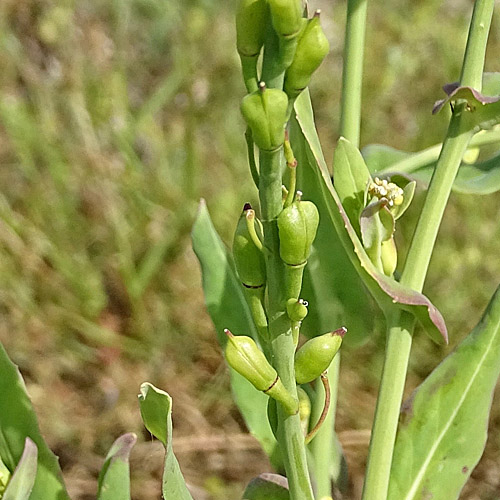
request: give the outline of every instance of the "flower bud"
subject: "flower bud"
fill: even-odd
[[[319,222],[319,213],[314,203],[310,201],[303,201],[297,200],[283,210],[278,217],[278,223],[280,246],[280,256],[285,263],[291,266],[297,266],[305,263],[309,256],[312,244],[316,235]]]
[[[279,147],[283,144],[285,136],[285,128],[287,117],[288,97],[282,90],[273,88],[267,89],[264,82],[260,82],[258,90],[244,97],[241,106],[241,111],[245,120],[252,131],[252,136],[255,143],[261,150],[273,150]]]
[[[271,12],[273,28],[280,37],[287,37],[291,38],[299,33],[302,23],[302,12],[303,14],[302,0],[268,0]]]
[[[250,382],[257,389],[262,391],[282,404],[289,414],[295,414],[298,410],[298,401],[287,391],[278,375],[276,371],[267,360],[264,354],[258,347],[252,338],[245,336],[234,336],[227,328],[225,332],[228,337],[225,353],[226,360],[231,367]]]
[[[247,218],[249,211],[252,210],[250,205],[246,204],[238,223],[233,241],[233,255],[236,267],[240,280],[246,287],[255,288],[263,286],[266,280],[266,272],[265,261],[263,253],[255,244],[249,232]],[[255,219],[254,227],[258,238],[262,239],[262,227],[259,220]]]
[[[246,57],[258,56],[264,43],[266,31],[266,19],[268,15],[268,8],[266,0],[240,0],[236,16],[237,49],[239,54]]]
[[[320,376],[330,365],[341,345],[344,336],[347,330],[343,327],[337,330],[311,339],[304,344],[295,354],[295,368],[296,380],[298,384],[303,384],[311,382]]]
[[[385,275],[392,277],[396,268],[397,264],[397,250],[393,236],[388,240],[386,240],[381,243],[380,256],[383,269]]]
[[[319,11],[317,11],[312,19],[308,20],[307,24],[299,36],[298,42],[293,61],[286,71],[285,77],[284,90],[291,98],[296,97],[307,87],[313,74],[319,66],[330,50],[329,43],[321,27],[319,19]]]
[[[286,306],[287,314],[291,321],[298,322],[302,321],[306,317],[308,313],[308,308],[307,310],[308,303],[302,299],[291,298],[287,302]]]

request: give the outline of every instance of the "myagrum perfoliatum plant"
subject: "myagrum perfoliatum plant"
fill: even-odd
[[[334,402],[340,377],[338,351],[348,331],[370,333],[373,314],[369,292],[385,317],[387,326],[386,351],[367,464],[363,500],[456,499],[484,450],[492,393],[500,371],[500,293],[495,293],[479,324],[415,391],[408,402],[401,404],[414,327],[417,320],[433,340],[444,344],[448,339],[444,318],[421,291],[445,206],[452,190],[479,195],[500,190],[500,154],[475,164],[461,164],[467,148],[500,142],[495,127],[500,120],[500,74],[483,73],[484,54],[494,6],[493,0],[476,0],[460,80],[444,87],[446,97],[435,104],[434,113],[450,103],[453,114],[439,154],[426,152],[407,154],[379,145],[358,149],[361,101],[360,88],[367,1],[349,0],[348,5],[340,126],[341,134],[334,153],[333,182],[317,137],[307,86],[328,52],[328,40],[322,30],[319,11],[310,16],[302,0],[241,0],[236,15],[237,43],[247,93],[240,108],[245,121],[250,171],[258,192],[258,202],[244,204],[229,253],[214,230],[205,205],[201,203],[192,234],[193,246],[201,264],[207,304],[229,367],[233,394],[251,433],[257,438],[277,471],[284,475],[265,473],[250,482],[242,498],[249,500],[324,500],[341,497],[346,480],[342,454],[334,430]],[[0,499],[68,500],[57,459],[43,441],[21,376],[0,345]],[[164,498],[174,500],[192,499],[172,450],[171,396],[148,383],[142,384],[138,398],[145,427],[164,444],[166,454],[162,490]],[[127,433],[114,442],[99,476],[98,495],[99,500],[130,499],[128,457],[137,437]],[[411,203],[417,183],[428,192],[401,272],[397,273],[398,255],[394,237],[403,214]]]

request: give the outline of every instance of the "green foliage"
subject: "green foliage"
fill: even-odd
[[[428,496],[437,500],[452,500],[457,498],[483,452],[486,441],[489,415],[493,393],[500,373],[500,290],[498,288],[478,325],[465,339],[429,376],[415,391],[403,407],[402,418],[395,447],[389,495],[389,500],[405,500],[418,499]]]
[[[261,474],[260,476],[252,480],[248,485],[243,495],[243,500],[290,500],[286,478],[275,474]]]
[[[172,449],[172,422],[171,418],[172,404],[172,399],[167,393],[159,389],[148,383],[142,383],[139,396],[139,404],[144,424],[149,431],[162,442],[165,448],[165,455],[164,470],[162,484],[162,494],[165,499],[169,498],[183,500],[193,500],[187,488],[178,463]]]
[[[24,450],[20,460],[8,484],[7,488],[3,494],[2,500],[27,500],[29,499],[33,489],[37,474],[37,456],[38,454],[36,445],[28,438],[26,438]]]
[[[224,247],[211,222],[205,203],[201,202],[198,214],[192,233],[193,248],[200,262],[203,278],[203,286],[207,308],[215,326],[220,345],[224,347],[228,338],[222,333],[226,328],[232,331],[245,333],[256,340],[258,336],[254,325],[230,256]],[[273,455],[275,446],[275,440],[268,422],[261,417],[266,411],[268,397],[254,388],[250,382],[236,372],[231,371],[231,384],[234,397],[250,431],[258,440],[268,455]]]
[[[98,482],[98,489],[97,500],[130,500],[130,486],[129,463],[129,457],[131,450],[137,439],[136,435],[131,432],[120,437],[114,442],[107,455],[104,463],[101,469]]]
[[[2,345],[0,343],[0,406],[2,410],[0,414],[0,455],[6,467],[13,473],[23,456],[23,450],[27,450],[18,481],[24,482],[25,471],[24,466],[31,470],[31,463],[38,449],[37,457],[36,478],[29,500],[69,500],[63,481],[57,458],[50,450],[40,434],[38,423],[25,387],[24,382],[17,368],[9,359]],[[35,446],[34,450],[31,444],[26,445],[26,438],[30,438]]]
[[[302,132],[302,140],[310,151],[305,160],[311,162],[313,170],[316,170],[316,180],[324,198],[327,211],[326,216],[330,218],[331,223],[336,230],[344,249],[362,280],[382,309],[387,312],[393,309],[393,303],[397,303],[404,309],[408,309],[417,317],[433,340],[440,343],[447,340],[447,332],[442,316],[432,303],[423,295],[386,276],[377,270],[366,253],[345,211],[337,193],[331,182],[329,174],[322,163],[318,161],[319,155],[314,153],[317,147],[318,142],[315,138],[316,134],[311,107],[307,103],[307,95],[299,98],[296,104],[297,119]],[[360,157],[356,155],[356,164]]]

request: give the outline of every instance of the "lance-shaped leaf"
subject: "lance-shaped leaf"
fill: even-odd
[[[308,161],[312,161],[311,167],[315,169],[317,177],[316,181],[321,188],[326,201],[327,213],[336,230],[346,252],[355,268],[379,305],[387,314],[395,303],[400,307],[411,312],[422,324],[432,339],[439,343],[447,342],[447,332],[443,317],[431,302],[424,295],[406,287],[378,271],[373,264],[367,254],[341,203],[340,199],[333,186],[327,169],[317,161],[311,147]],[[318,139],[311,139],[312,134],[316,135],[313,123],[312,113],[308,99],[305,103],[301,95],[297,100],[295,108],[297,113],[297,119],[304,137],[304,141],[309,145]]]
[[[320,214],[320,221],[315,241],[306,268],[301,296],[309,301],[309,313],[301,328],[301,332],[308,336],[314,336],[327,331],[333,331],[342,325],[347,327],[349,333],[345,341],[350,345],[358,345],[369,338],[369,333],[373,331],[373,322],[376,315],[376,307],[345,250],[329,215],[328,199],[324,195],[317,175],[318,163],[327,169],[316,132],[307,88],[299,97],[296,103],[298,113],[305,118],[299,125],[294,112],[290,124],[290,139],[298,163],[297,172],[297,186],[304,193],[304,197],[314,201]],[[307,134],[307,141],[303,129]]]
[[[276,474],[264,473],[250,481],[243,495],[243,500],[289,500],[290,498],[287,479],[284,477]]]
[[[341,137],[338,142],[335,150],[333,176],[335,189],[338,195],[346,213],[356,230],[358,227],[360,214],[364,207],[364,197],[367,186],[371,180],[371,176],[359,150],[355,147],[345,138]]]
[[[137,439],[136,435],[132,433],[128,433],[121,436],[114,442],[109,451],[99,474],[97,500],[130,500],[130,482],[129,459],[130,453],[132,448],[135,444]]]
[[[493,393],[500,371],[500,287],[491,300],[480,322],[458,347],[431,374],[417,389],[403,407],[401,422],[395,446],[388,500],[418,500],[426,498],[434,500],[455,500],[482,455],[487,437],[488,420]]]
[[[38,453],[36,445],[30,438],[26,438],[24,451],[14,473],[11,478],[1,500],[29,500],[34,485],[37,472],[37,459]]]
[[[198,213],[192,232],[192,244],[201,266],[203,286],[207,308],[215,326],[219,343],[224,351],[227,340],[227,336],[223,333],[226,328],[238,335],[250,336],[258,343],[258,336],[246,301],[244,297],[241,284],[237,276],[232,258],[224,246],[213,225],[204,201],[201,200]],[[268,396],[254,388],[252,384],[236,372],[231,369],[231,386],[235,400],[249,429],[250,433],[255,436],[265,451],[271,457],[275,454],[276,441],[266,417]]]
[[[169,394],[157,388],[149,383],[143,383],[140,388],[139,401],[141,414],[144,424],[148,431],[161,441],[165,448],[165,457],[162,489],[163,499],[189,500],[193,500],[186,485],[176,458],[172,448],[172,421],[171,417],[172,405],[172,399]]]
[[[21,458],[25,445],[26,436],[30,438],[38,448],[38,464],[36,480],[29,500],[45,500],[50,499],[69,500],[63,481],[57,458],[50,450],[41,436],[36,417],[23,380],[18,369],[10,360],[1,343],[0,346],[0,455],[6,467],[13,472]]]

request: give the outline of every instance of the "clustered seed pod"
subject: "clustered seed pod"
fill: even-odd
[[[298,322],[303,321],[305,317],[306,317],[308,313],[308,308],[307,310],[308,303],[302,299],[291,298],[287,302],[286,306],[287,314],[291,321]]]
[[[263,82],[261,82],[258,90],[244,97],[241,106],[241,112],[252,132],[252,136],[255,143],[261,150],[273,150],[279,147],[283,144],[285,136],[285,128],[287,117],[288,98],[285,92],[281,90],[272,88],[268,90]]]
[[[255,244],[249,232],[247,221],[247,213],[251,208],[250,204],[245,204],[242,214],[238,222],[233,241],[233,254],[236,268],[241,281],[246,287],[255,288],[263,286],[266,280],[266,273],[265,260],[262,252]],[[262,226],[259,220],[255,218],[255,229],[258,237],[262,240]]]
[[[242,56],[249,57],[258,56],[264,43],[266,31],[266,19],[268,15],[268,6],[266,0],[241,0],[236,15],[236,24],[237,46],[238,53]]]
[[[302,5],[302,0],[268,0],[271,12],[273,28],[280,37],[292,37],[298,34],[302,25],[302,14],[303,10]]]
[[[234,336],[229,330],[225,330],[228,340],[225,351],[226,362],[236,371],[250,382],[254,387],[280,402],[289,414],[295,414],[298,410],[298,402],[287,390],[283,384],[276,371],[267,360],[264,354],[258,347],[252,338],[245,336]]]
[[[295,370],[296,380],[298,384],[305,384],[311,382],[320,376],[330,365],[333,359],[340,348],[344,336],[347,330],[343,327],[337,330],[311,339],[304,344],[295,354]]]
[[[295,98],[308,86],[312,76],[328,53],[330,48],[329,43],[321,27],[319,17],[319,11],[317,11],[312,19],[308,20],[306,25],[299,36],[295,53],[292,63],[288,68],[285,75],[284,90],[291,98]]]
[[[280,246],[280,255],[282,260],[287,264],[291,266],[297,266],[305,263],[309,256],[312,244],[316,235],[317,230],[319,223],[319,214],[316,206],[313,202],[297,200],[283,210],[278,217],[278,223]]]

